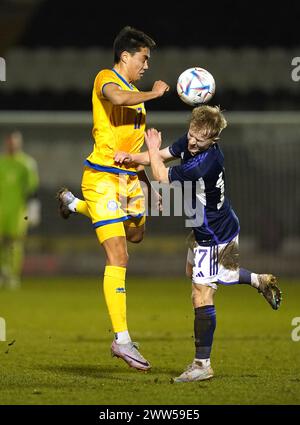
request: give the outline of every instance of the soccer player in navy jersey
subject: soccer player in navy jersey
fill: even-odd
[[[210,356],[216,324],[216,313],[214,303],[214,296],[218,284],[232,285],[242,283],[250,285],[258,290],[265,298],[274,310],[279,308],[281,301],[281,292],[277,286],[275,276],[268,274],[257,274],[239,267],[238,258],[238,239],[240,227],[238,219],[225,195],[225,185],[224,156],[219,146],[220,133],[227,125],[225,118],[218,107],[204,105],[193,109],[188,131],[177,141],[169,147],[160,150],[161,140],[161,133],[154,129],[149,129],[145,134],[145,140],[149,151],[130,155],[121,152],[116,154],[115,161],[122,163],[131,162],[146,165],[150,163],[154,179],[162,183],[178,184],[182,186],[189,219],[189,226],[193,227],[194,240],[188,251],[186,270],[187,275],[192,279],[192,300],[195,313],[194,326],[195,356],[194,360],[181,375],[175,378],[174,382],[189,382],[213,378],[213,371],[210,364]],[[166,169],[164,162],[176,158],[181,158],[181,164]],[[186,198],[186,191],[191,195],[190,199]],[[184,190],[190,185],[189,190]]]

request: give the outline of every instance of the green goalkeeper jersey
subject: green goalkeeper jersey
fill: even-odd
[[[25,233],[27,226],[26,207],[28,199],[37,189],[39,181],[36,161],[31,157],[23,152],[19,152],[11,156],[9,155],[0,155],[0,236],[17,237]]]

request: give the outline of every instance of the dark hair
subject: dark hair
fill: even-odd
[[[132,27],[126,25],[119,33],[116,37],[113,45],[114,55],[114,63],[119,63],[122,52],[126,51],[132,54],[139,51],[142,47],[147,47],[152,50],[156,45],[155,41],[143,32]]]

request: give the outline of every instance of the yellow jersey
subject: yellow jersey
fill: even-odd
[[[139,153],[144,142],[144,138],[146,111],[143,103],[131,106],[122,106],[114,105],[107,99],[103,96],[103,89],[106,84],[112,83],[116,84],[123,90],[139,91],[136,87],[128,82],[115,70],[104,69],[98,73],[95,79],[92,96],[93,110],[93,128],[92,133],[95,142],[93,152],[90,154],[85,163],[93,168],[99,169],[105,171],[105,168],[111,169],[112,172],[118,172],[118,169],[135,172],[137,167],[130,167],[123,165],[116,164],[114,160],[114,156],[117,151],[122,151],[130,153]]]

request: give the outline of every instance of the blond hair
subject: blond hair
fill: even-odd
[[[198,130],[204,130],[204,131],[208,137],[214,140],[218,140],[220,134],[223,129],[227,127],[227,122],[219,106],[214,106],[202,105],[193,109],[192,114],[190,121],[190,126]]]

